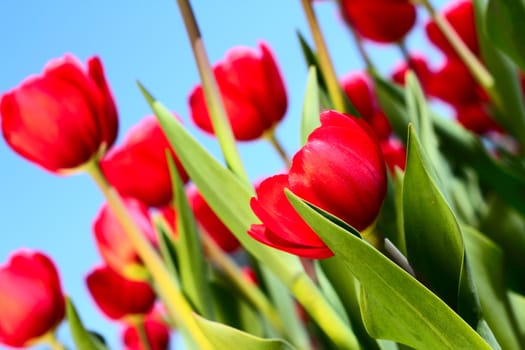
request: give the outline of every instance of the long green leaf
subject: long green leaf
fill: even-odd
[[[308,73],[307,86],[303,106],[301,125],[301,144],[305,144],[308,137],[311,132],[320,125],[320,121],[319,117],[320,113],[320,89],[318,83],[316,70],[315,66],[310,66]]]
[[[73,341],[75,345],[76,349],[81,350],[108,350],[97,338],[90,334],[90,332],[86,330],[77,312],[75,307],[70,299],[66,297],[66,316],[69,326]]]
[[[339,258],[343,260],[350,272],[357,277],[367,294],[367,301],[375,303],[374,307],[365,304],[363,312],[367,329],[373,337],[392,340],[419,349],[490,349],[489,345],[466,323],[440,299],[407,273],[367,243],[359,238],[357,232],[352,233],[337,225],[320,212],[289,191],[286,191],[288,198],[299,214],[312,228]]]
[[[207,320],[202,317],[195,315],[197,322],[210,341],[215,345],[216,349],[220,350],[237,349],[264,350],[294,350],[293,346],[283,340],[277,339],[263,339],[241,331],[223,324]]]

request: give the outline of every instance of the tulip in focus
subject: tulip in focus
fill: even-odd
[[[92,160],[101,157],[114,142],[117,134],[118,122],[116,107],[105,78],[101,61],[98,57],[93,57],[88,60],[86,70],[74,56],[67,55],[49,62],[41,75],[29,77],[13,90],[4,94],[0,101],[1,126],[4,138],[12,149],[28,160],[54,173],[59,174],[74,170]]]
[[[104,204],[99,211],[93,225],[93,230],[96,244],[100,254],[108,266],[123,275],[130,277],[137,271],[136,267],[142,265],[140,258],[125,232],[118,219],[113,213],[107,204]],[[142,203],[132,198],[124,198],[124,203],[135,224],[143,233],[152,245],[156,245],[157,239],[152,225],[147,207]]]
[[[339,2],[342,15],[346,22],[362,37],[379,43],[393,43],[402,40],[412,28],[416,20],[416,10],[415,5],[408,0],[343,0]]]
[[[89,291],[95,302],[102,312],[108,317],[115,320],[119,320],[128,316],[147,314],[152,308],[156,297],[154,292],[147,282],[130,280],[122,276],[107,266],[101,266],[92,270],[86,278],[86,283]]]
[[[173,196],[171,180],[165,151],[169,150],[180,176],[184,182],[188,181],[188,176],[172,149],[157,120],[154,116],[148,116],[142,120],[129,131],[123,143],[113,148],[101,162],[101,168],[109,183],[117,189],[121,195],[137,198],[148,206],[158,207],[169,204]]]
[[[11,256],[6,264],[0,267],[0,344],[16,347],[25,347],[34,341],[55,329],[64,318],[65,310],[64,296],[60,284],[58,273],[54,264],[49,257],[39,252],[19,251]]]
[[[256,239],[268,245],[300,256],[312,258],[325,258],[333,255],[329,249],[295,212],[283,193],[284,188],[289,188],[293,193],[337,217],[361,231],[373,225],[378,215],[386,193],[386,168],[380,146],[373,132],[365,122],[357,118],[329,110],[320,114],[321,125],[310,134],[307,143],[294,155],[288,176],[282,175],[271,177],[262,182],[257,191],[257,197],[251,200],[250,205],[263,224],[252,225],[248,233]]]
[[[224,59],[214,66],[213,70],[232,129],[235,139],[242,141],[255,140],[274,127],[284,117],[287,107],[287,98],[284,83],[276,61],[269,47],[264,43],[259,43],[259,52],[253,49],[245,47],[235,47],[227,52]],[[208,133],[214,133],[202,86],[198,85],[192,91],[189,98],[189,103],[191,110],[191,116],[196,125]]]

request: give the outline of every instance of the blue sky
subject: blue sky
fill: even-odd
[[[128,128],[150,112],[134,82],[138,79],[160,100],[181,117],[193,134],[215,154],[219,155],[215,140],[195,129],[190,122],[187,101],[188,93],[199,80],[182,21],[175,1],[123,1],[8,0],[0,2],[0,31],[2,46],[0,61],[0,93],[12,89],[28,75],[39,73],[47,61],[71,52],[83,61],[95,54],[100,56],[117,103],[120,117],[119,140]],[[92,238],[92,221],[104,199],[87,175],[60,177],[46,172],[18,156],[0,140],[0,263],[4,263],[10,253],[22,247],[41,250],[51,256],[58,266],[65,292],[73,298],[87,326],[103,334],[109,341],[112,348],[120,348],[119,329],[98,312],[85,287],[84,276],[100,260]],[[289,98],[288,113],[276,133],[290,154],[299,147],[299,127],[302,99],[306,77],[306,68],[296,36],[297,29],[310,38],[299,1],[226,1],[194,1],[194,7],[211,61],[218,61],[229,48],[238,45],[255,47],[258,40],[264,39],[273,49],[284,76]],[[334,2],[317,2],[315,6],[339,75],[363,67],[351,39],[336,14]],[[251,178],[256,179],[278,172],[282,167],[280,160],[264,141],[240,144],[240,151]],[[396,47],[366,45],[373,53],[372,58],[384,73],[402,59]],[[431,52],[434,63],[440,59],[425,41],[421,31],[416,29],[409,37],[409,48],[422,52]],[[60,336],[67,341],[67,329],[61,329]],[[422,12],[418,18],[419,27],[426,17]],[[446,1],[433,1],[438,8]]]

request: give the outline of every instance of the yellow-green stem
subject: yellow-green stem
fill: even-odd
[[[341,111],[345,111],[345,104],[343,95],[331,59],[318,22],[310,0],[301,0],[302,5],[315,45],[319,60],[320,67],[328,88],[328,93],[336,110]]]
[[[145,350],[152,350],[149,339],[147,335],[145,327],[144,318],[142,318],[136,322],[135,325],[139,338],[140,342],[142,346]]]
[[[39,341],[41,343],[48,345],[51,350],[67,350],[67,347],[63,344],[57,339],[55,330],[53,330],[42,337]]]
[[[268,140],[276,151],[285,164],[288,169],[291,165],[291,161],[284,148],[277,138],[276,139],[275,128],[272,128],[264,134],[264,138]]]
[[[243,294],[247,297],[249,302],[266,317],[276,332],[282,336],[285,332],[285,328],[276,310],[259,288],[248,281],[242,274],[242,272],[236,264],[217,245],[207,234],[203,234],[202,237],[203,248],[206,255],[213,263],[215,263]]]
[[[334,342],[338,349],[351,350],[356,350],[361,349],[360,345],[356,337],[341,318],[328,303],[324,297],[306,274],[302,273],[296,278],[291,287],[292,294],[293,294],[328,337]]]
[[[235,140],[225,108],[208,58],[198,25],[195,18],[191,5],[188,0],[177,0],[178,5],[184,22],[200,76],[207,106],[210,116],[215,134],[219,142],[225,160],[229,168],[242,179],[249,182],[249,180],[237,150]]]
[[[492,76],[475,55],[466,45],[451,25],[440,13],[436,12],[429,0],[418,0],[426,9],[438,27],[451,45],[469,69],[479,84],[486,89],[489,94],[493,95],[492,91],[494,87],[494,80]]]
[[[117,218],[128,238],[148,270],[150,272],[159,296],[163,302],[170,317],[187,330],[199,347],[199,349],[214,350],[213,346],[206,337],[196,322],[192,310],[176,282],[170,274],[160,258],[145,236],[135,224],[132,217],[127,210],[119,194],[107,182],[96,161],[87,164],[85,169],[91,176],[103,193],[111,210]]]

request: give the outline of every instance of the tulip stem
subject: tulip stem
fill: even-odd
[[[325,298],[309,277],[304,273],[300,273],[293,282],[291,286],[291,290],[293,294],[319,326],[334,343],[338,349],[351,350],[357,350],[361,348],[357,339],[350,329],[341,318],[328,303]]]
[[[213,350],[214,346],[208,340],[196,322],[191,308],[188,302],[183,295],[179,287],[177,282],[171,275],[159,256],[141,231],[135,224],[132,217],[127,210],[120,195],[108,183],[96,161],[92,161],[86,165],[85,169],[91,176],[103,193],[106,198],[109,207],[117,218],[127,236],[150,273],[156,286],[157,291],[164,304],[169,315],[176,323],[185,328],[199,347],[199,349]]]
[[[61,342],[57,339],[55,330],[49,332],[41,338],[40,337],[39,342],[43,343],[48,345],[51,350],[67,350],[67,347]]]
[[[275,128],[272,128],[264,134],[264,136],[271,144],[285,164],[288,169],[289,169],[291,165],[291,161],[284,148],[280,142],[276,137]]]
[[[249,183],[248,176],[243,165],[236,146],[235,140],[216,80],[212,70],[195,16],[189,0],[177,0],[178,5],[184,22],[200,76],[205,97],[213,127],[214,132],[219,142],[225,160],[229,168],[242,179]]]
[[[221,268],[223,272],[255,308],[261,312],[268,320],[274,329],[279,335],[283,335],[285,332],[285,328],[276,310],[259,288],[248,281],[243,277],[242,272],[232,259],[220,249],[213,239],[206,234],[202,234],[202,240],[204,252],[209,259],[219,267]]]
[[[334,68],[325,42],[317,19],[310,0],[301,0],[302,5],[317,51],[321,70],[326,82],[328,90],[328,93],[336,110],[343,112],[346,110],[344,97]]]
[[[486,89],[489,94],[493,95],[494,84],[494,80],[492,76],[475,55],[467,46],[459,36],[455,30],[450,24],[447,19],[437,12],[429,0],[420,0],[420,2],[426,9],[438,27],[462,60],[466,65],[479,84]]]
[[[375,71],[375,67],[366,50],[362,39],[356,31],[351,25],[348,25],[349,30],[353,38],[358,51],[362,59],[365,64],[366,70],[371,74]]]
[[[140,342],[140,343],[144,349],[145,350],[152,350],[152,348],[149,339],[148,339],[145,327],[144,319],[141,317],[135,324],[135,325]]]
[[[415,66],[413,63],[408,50],[405,40],[402,39],[396,43],[406,64],[410,71],[412,71],[421,83],[421,81]]]

